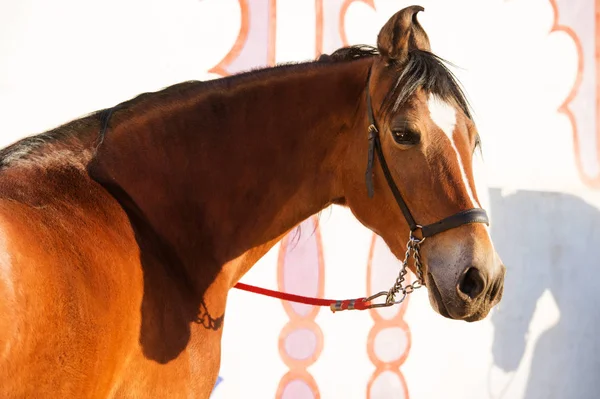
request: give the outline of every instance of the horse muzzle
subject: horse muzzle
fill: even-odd
[[[441,316],[456,320],[462,320],[470,322],[482,320],[487,316],[492,308],[501,300],[503,293],[505,269],[504,265],[500,265],[498,272],[492,274],[485,269],[472,266],[466,267],[456,280],[447,279],[447,273],[442,273],[442,276],[435,277],[435,271],[429,271],[425,277],[431,305]]]

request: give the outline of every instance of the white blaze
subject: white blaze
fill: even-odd
[[[445,134],[448,138],[455,153],[461,174],[462,180],[466,191],[471,201],[471,206],[481,206],[475,199],[471,186],[465,172],[459,151],[458,150],[455,143],[453,134],[456,123],[456,112],[455,108],[438,97],[438,96],[431,94],[428,100],[428,106],[432,120]]]

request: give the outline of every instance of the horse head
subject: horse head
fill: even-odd
[[[346,177],[342,203],[348,206],[361,222],[382,237],[395,255],[400,258],[404,257],[408,238],[418,247],[422,265],[410,264],[429,288],[429,298],[433,308],[445,317],[475,322],[485,317],[502,296],[505,268],[494,248],[476,184],[477,166],[481,163],[478,132],[459,84],[440,58],[431,53],[428,36],[416,17],[423,7],[413,6],[404,9],[392,16],[378,34],[376,54],[367,78],[363,114],[365,123],[358,123],[363,144],[347,151],[355,151],[346,159],[352,159],[344,173]],[[366,162],[366,188],[363,179]]]

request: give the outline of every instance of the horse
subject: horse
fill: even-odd
[[[130,398],[165,397],[208,397],[217,377],[227,293],[261,257],[300,222],[333,204],[348,207],[360,222],[383,238],[398,259],[410,248],[416,256],[409,266],[427,287],[431,306],[444,317],[471,322],[483,319],[502,296],[505,268],[490,238],[487,214],[479,203],[473,169],[473,155],[480,142],[463,89],[442,60],[431,52],[429,38],[415,16],[424,8],[412,5],[395,13],[379,31],[376,46],[348,46],[312,61],[263,68],[205,82],[183,82],[100,110],[46,132],[17,141],[0,152],[0,397],[43,397]]]

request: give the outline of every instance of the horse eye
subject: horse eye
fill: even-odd
[[[397,130],[393,130],[392,132],[394,140],[399,144],[408,145],[414,145],[419,143],[420,139],[420,135],[412,130],[406,129],[401,129]]]

